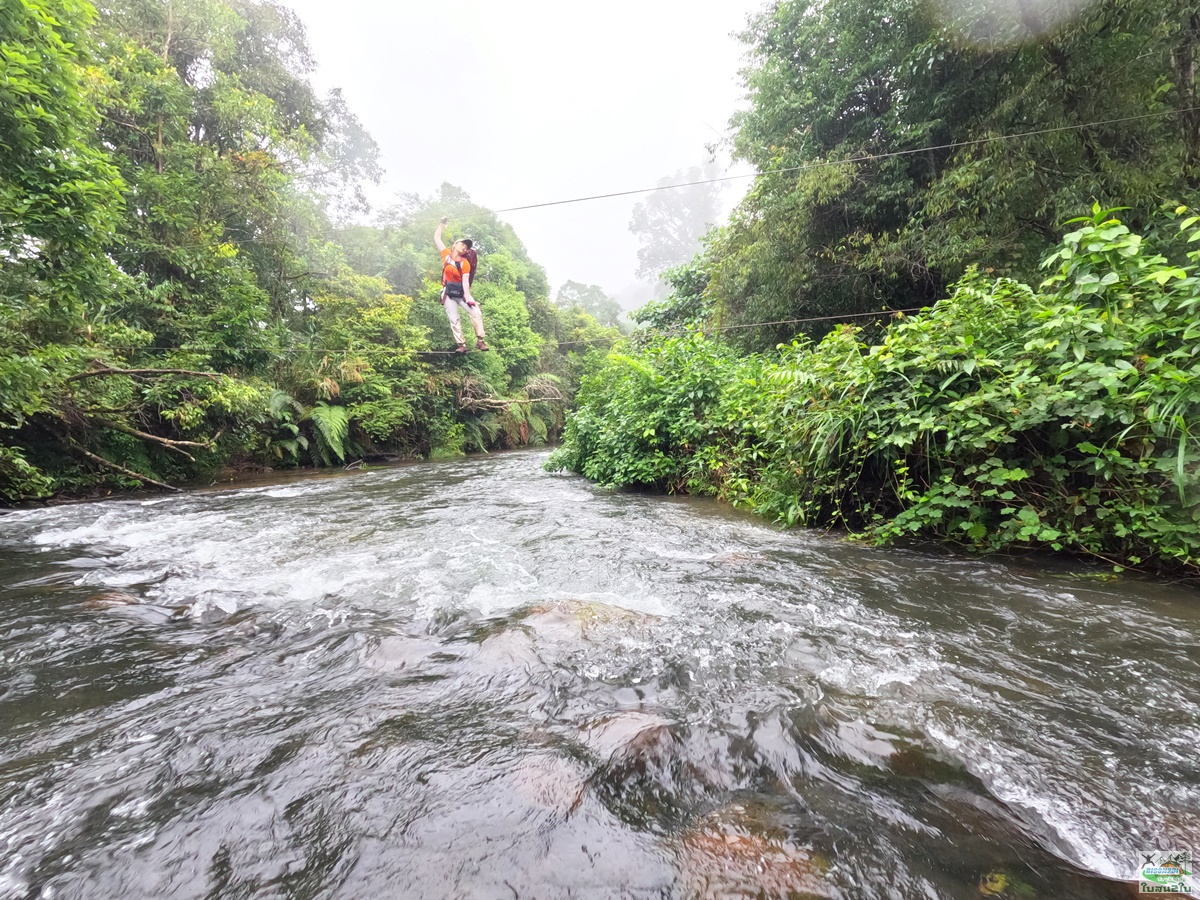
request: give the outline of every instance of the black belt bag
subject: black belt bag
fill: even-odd
[[[459,282],[447,282],[444,286],[445,297],[452,299],[462,299],[465,297],[463,284]]]

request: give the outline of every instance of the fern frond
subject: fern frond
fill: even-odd
[[[345,446],[349,431],[349,411],[344,407],[329,405],[323,402],[319,402],[307,412],[306,418],[312,421],[317,442],[317,452],[324,464],[332,466],[334,455],[340,463],[345,460]]]
[[[293,411],[299,416],[305,416],[305,407],[298,401],[285,391],[277,389],[271,395],[269,401],[269,410],[272,416],[278,418],[287,410]]]
[[[474,421],[469,420],[463,423],[463,448],[466,450],[474,450],[485,451],[486,447],[484,434],[478,423]]]
[[[477,421],[479,426],[486,435],[489,442],[494,441],[503,431],[503,425],[498,416],[492,412],[479,417]]]

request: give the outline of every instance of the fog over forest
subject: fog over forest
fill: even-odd
[[[499,209],[682,182],[694,166],[717,175],[750,173],[745,164],[732,168],[727,143],[728,121],[744,94],[738,75],[745,49],[736,38],[760,0],[739,0],[700,8],[680,0],[644,4],[621,0],[603,8],[541,2],[497,5],[467,0],[451,20],[443,6],[361,0],[332,4],[316,0],[287,0],[306,24],[316,64],[314,81],[321,91],[337,87],[379,146],[385,180],[368,192],[374,207],[385,207],[400,192],[432,193],[445,181],[465,189],[479,205]],[[639,239],[629,231],[635,205],[646,197],[636,195],[503,214],[547,272],[555,291],[567,280],[599,285],[629,308],[650,299],[651,284],[637,278]],[[745,192],[749,178],[729,182],[719,194],[721,219]],[[448,121],[449,97],[461,97],[470,121],[456,126]],[[682,192],[674,202],[687,205],[696,195]]]

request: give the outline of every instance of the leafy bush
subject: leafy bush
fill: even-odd
[[[434,423],[430,430],[431,438],[431,446],[429,455],[431,459],[446,459],[464,456],[465,426],[461,423],[453,423],[447,420],[442,420]]]
[[[686,479],[690,455],[706,441],[710,427],[708,419],[718,399],[724,375],[739,365],[728,351],[696,334],[680,338],[661,338],[634,356],[612,351],[599,368],[584,377],[578,397],[579,407],[567,422],[563,447],[553,453],[547,467],[573,469],[600,483],[613,486],[636,485],[672,490],[680,489]]]
[[[1044,547],[1097,557],[1113,563],[1200,572],[1200,322],[1199,252],[1190,252],[1188,265],[1173,265],[1108,212],[1095,208],[1044,262],[1050,274],[1040,291],[1015,281],[969,274],[925,316],[897,319],[877,345],[867,346],[856,328],[836,329],[819,344],[797,342],[775,355],[736,360],[698,335],[662,342],[634,356],[614,354],[582,384],[579,411],[567,422],[566,445],[549,461],[604,483],[712,492],[785,523],[845,527],[883,543],[903,537],[941,538],[984,551]],[[1199,217],[1178,223],[1190,241],[1200,240]]]

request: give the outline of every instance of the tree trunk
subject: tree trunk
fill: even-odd
[[[1175,69],[1175,78],[1180,100],[1180,125],[1184,147],[1183,168],[1189,187],[1194,188],[1200,187],[1200,109],[1196,109],[1200,102],[1197,87],[1196,56],[1197,46],[1200,42],[1200,13],[1192,12],[1181,24],[1180,41],[1172,56]]]
[[[1048,60],[1058,73],[1064,85],[1063,104],[1070,117],[1081,126],[1088,124],[1082,110],[1081,97],[1072,82],[1069,58],[1061,46],[1052,40],[1045,43],[1044,52]],[[1103,171],[1100,153],[1095,145],[1093,136],[1087,127],[1080,127],[1078,134],[1090,167],[1099,175],[1103,176]]]

